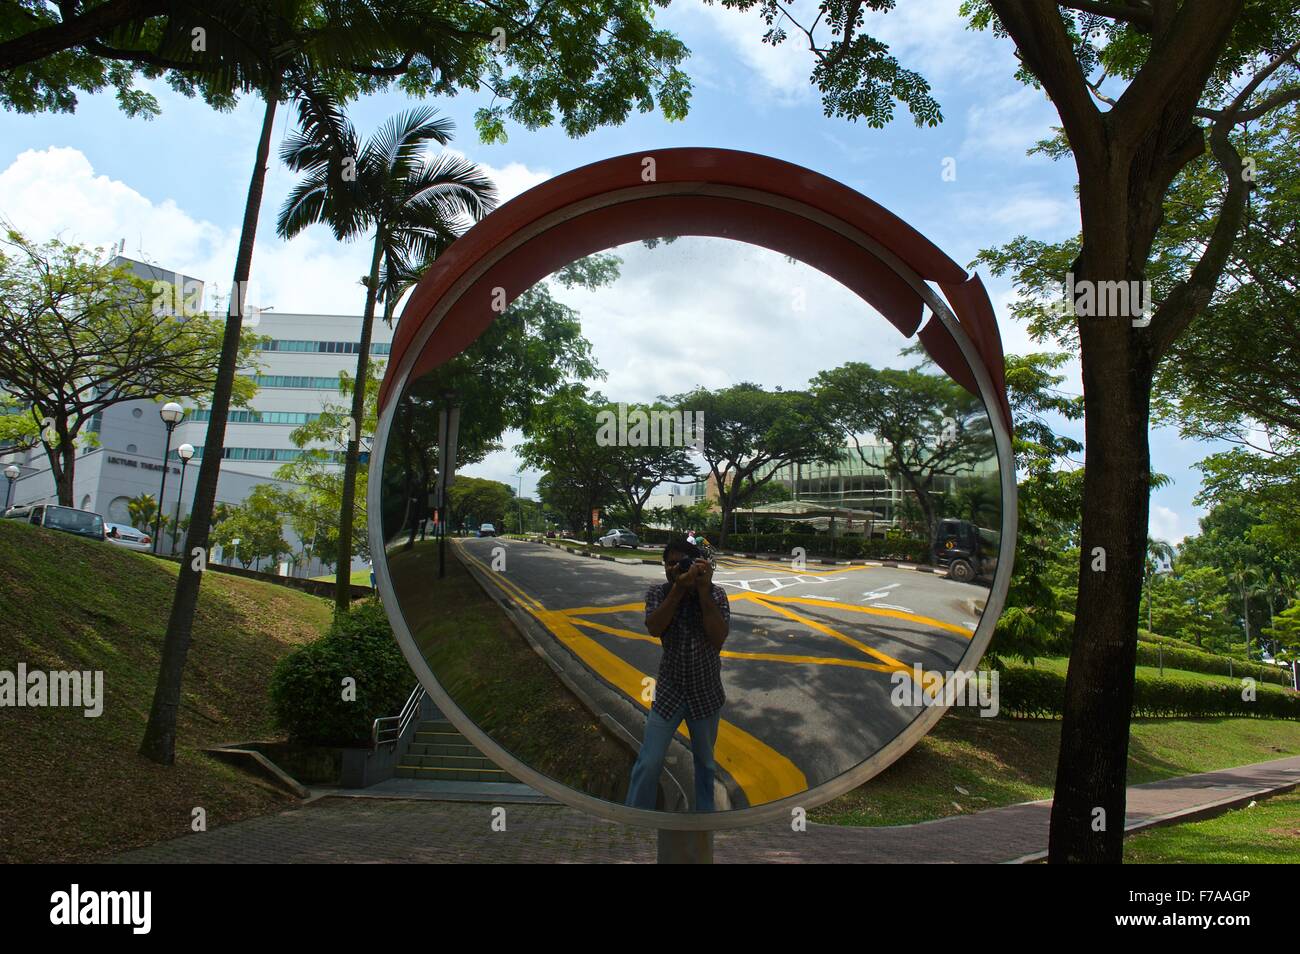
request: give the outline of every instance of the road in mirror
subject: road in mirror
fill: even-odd
[[[511,303],[466,351],[410,383],[398,401],[383,463],[382,523],[392,589],[406,623],[437,681],[475,724],[523,763],[576,790],[618,803],[670,811],[725,811],[797,795],[860,765],[906,728],[932,700],[992,706],[987,684],[953,678],[983,611],[996,558],[1001,515],[997,460],[987,410],[863,300],[814,268],[769,250],[723,239],[683,237],[632,243],[583,259],[551,275]],[[517,781],[479,756],[449,724],[423,724],[398,773],[460,786],[509,785]],[[440,433],[454,431],[454,470],[440,500]]]

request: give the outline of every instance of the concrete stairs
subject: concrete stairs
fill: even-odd
[[[452,782],[492,782],[517,783],[517,780],[485,758],[445,719],[424,720],[418,725],[408,749],[400,758],[395,770],[395,777]]]

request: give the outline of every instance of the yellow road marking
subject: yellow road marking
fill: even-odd
[[[814,630],[830,636],[847,644],[899,671],[908,671],[910,667],[905,666],[902,662],[876,649],[837,631],[831,627],[812,620],[782,606],[767,603],[762,599],[755,596],[754,601],[760,604],[769,606],[772,610]]]
[[[720,654],[723,658],[782,662],[804,664],[835,665],[881,672],[895,672],[894,667],[876,663],[832,657],[824,657],[771,653],[724,650]],[[610,626],[579,618],[573,617],[571,621],[580,627],[584,627],[635,641],[658,642],[655,638],[630,630]]]
[[[720,720],[714,752],[715,760],[728,772],[745,794],[751,805],[762,804],[806,791],[808,787],[807,777],[791,760],[727,720]],[[573,621],[561,611],[549,610],[462,548],[457,551],[509,595],[521,594],[528,600],[523,606],[590,668],[644,708],[649,709],[649,704],[642,700],[646,675],[578,630]],[[690,739],[683,722],[682,736]]]
[[[761,602],[794,603],[804,605],[829,607],[859,613],[901,619],[949,631],[969,639],[973,637],[973,630],[929,617],[903,611],[847,603],[831,600],[792,596],[779,596],[772,594],[751,594],[751,598]]]
[[[644,611],[645,603],[642,601],[611,606],[595,606],[571,608],[557,611],[569,616],[586,615],[594,615],[627,612]]]

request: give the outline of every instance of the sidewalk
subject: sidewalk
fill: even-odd
[[[402,863],[655,862],[656,840],[654,831],[626,828],[559,805],[505,805],[507,831],[492,831],[492,804],[356,798],[324,798],[301,808],[184,837],[115,857],[115,863],[221,862]],[[869,863],[986,863],[1022,860],[1046,849],[1051,801],[1039,801],[912,825],[886,828],[855,828],[810,824],[805,832],[794,833],[786,822],[715,834],[716,863],[774,862]],[[1128,787],[1128,826],[1130,830],[1175,818],[1188,818],[1300,784],[1300,755],[1284,759]]]

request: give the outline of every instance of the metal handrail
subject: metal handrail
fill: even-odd
[[[426,689],[418,682],[398,715],[375,718],[372,724],[371,741],[371,750],[375,751],[381,745],[394,745],[401,739],[410,723],[419,713]]]

